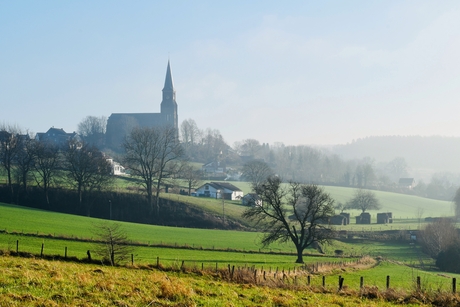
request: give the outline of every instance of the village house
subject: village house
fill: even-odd
[[[223,198],[229,200],[240,200],[243,196],[243,192],[237,187],[229,183],[223,182],[210,182],[203,185],[196,189],[196,195],[200,197]]]

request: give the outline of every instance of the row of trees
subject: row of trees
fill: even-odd
[[[80,204],[82,204],[84,193],[103,189],[112,183],[112,169],[110,164],[99,149],[91,145],[70,140],[65,146],[59,146],[51,142],[37,140],[22,132],[17,127],[5,126],[0,129],[0,155],[1,165],[6,174],[7,184],[11,193],[11,201],[14,201],[14,187],[27,193],[27,186],[32,182],[43,190],[46,201],[49,205],[48,191],[52,186],[63,185],[73,187],[77,190]]]
[[[47,203],[49,204],[48,192],[51,187],[72,187],[77,191],[80,205],[82,204],[86,193],[107,188],[113,183],[112,166],[110,161],[95,145],[79,140],[71,140],[60,146],[50,141],[41,141],[20,132],[16,127],[1,127],[0,132],[0,153],[1,165],[6,174],[7,183],[11,191],[11,201],[13,202],[14,187],[18,187],[23,191],[27,192],[27,187],[32,181],[43,190]],[[162,188],[163,180],[180,174],[189,181],[189,189],[193,186],[196,179],[196,174],[190,166],[181,159],[184,155],[183,149],[177,138],[174,128],[165,127],[163,128],[134,128],[126,138],[122,145],[124,153],[121,157],[123,163],[135,177],[140,179],[140,183],[146,192],[148,204],[152,211],[159,215],[159,194]]]

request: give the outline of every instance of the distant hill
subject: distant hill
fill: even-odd
[[[409,167],[414,170],[423,170],[427,172],[445,172],[460,173],[460,137],[451,137],[431,136],[427,137],[417,136],[372,136],[366,138],[354,140],[354,141],[345,145],[338,145],[333,147],[332,151],[345,159],[358,159],[366,157],[371,157],[377,162],[388,162],[392,160],[396,157],[404,157]]]

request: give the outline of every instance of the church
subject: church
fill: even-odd
[[[121,145],[126,135],[135,127],[160,127],[173,126],[178,134],[178,113],[176,99],[176,94],[174,88],[169,59],[168,61],[164,86],[162,93],[162,100],[160,108],[160,113],[112,113],[108,119],[106,130],[106,146],[116,151],[121,150]]]

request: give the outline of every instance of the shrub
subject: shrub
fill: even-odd
[[[460,273],[460,262],[457,260],[460,259],[460,246],[456,245],[452,245],[445,250],[440,252],[437,257],[436,260],[436,266],[442,270],[445,271],[456,273]]]

